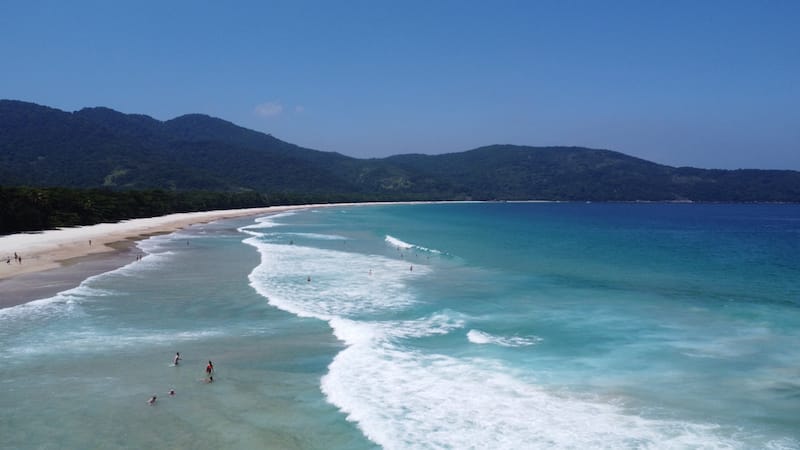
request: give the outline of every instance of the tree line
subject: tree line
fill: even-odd
[[[368,199],[352,195],[320,194],[315,195],[287,192],[269,194],[254,192],[170,191],[157,189],[149,190],[121,191],[106,189],[81,189],[57,187],[0,187],[0,234],[7,234],[118,221],[128,219],[152,217],[175,213],[299,204],[363,201]]]

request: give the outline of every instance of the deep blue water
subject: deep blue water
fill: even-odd
[[[800,207],[791,205],[460,203],[318,208],[251,220],[224,221],[141,242],[148,257],[53,298],[0,311],[0,358],[5,372],[0,384],[0,447],[17,448],[458,448],[799,448],[800,438]],[[214,384],[203,383],[202,368],[212,358],[218,371]],[[147,407],[147,397],[172,388],[179,394]],[[185,357],[179,368],[169,365],[176,350]]]

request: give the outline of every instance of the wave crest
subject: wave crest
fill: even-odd
[[[542,341],[542,338],[535,336],[498,336],[479,330],[471,329],[467,334],[467,338],[472,343],[481,345],[486,344],[492,344],[507,347],[518,347],[534,345]]]
[[[401,240],[390,235],[385,235],[385,242],[390,245],[398,249],[402,250],[415,249],[420,251],[427,252],[435,254],[443,254],[440,250],[433,249],[418,245],[405,242]]]

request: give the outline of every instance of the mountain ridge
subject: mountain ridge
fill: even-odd
[[[610,150],[562,146],[536,147],[505,144],[485,146],[461,152],[430,155],[415,153],[363,160],[336,153],[305,148],[219,118],[201,114],[185,114],[164,122],[142,114],[127,114],[104,107],[90,107],[71,112],[17,100],[0,100],[0,185],[56,186],[78,188],[201,190],[236,192],[289,192],[315,194],[325,193],[379,200],[493,200],[656,201],[800,202],[800,172],[789,170],[739,169],[733,170],[672,167]]]

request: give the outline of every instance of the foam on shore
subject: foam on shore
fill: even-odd
[[[102,223],[93,225],[55,229],[32,233],[22,233],[0,236],[0,280],[18,275],[60,267],[65,260],[115,250],[110,244],[127,240],[136,239],[149,235],[169,233],[194,224],[210,222],[218,220],[282,212],[300,209],[339,206],[373,205],[382,203],[338,203],[283,206],[170,214],[158,217],[125,220],[114,223]],[[18,263],[14,258],[15,253],[22,257],[22,263]]]
[[[51,282],[40,278],[43,271],[60,278],[58,288],[47,292],[47,296],[79,285],[85,278],[119,266],[119,259],[107,258],[104,267],[100,261],[93,263],[91,268],[76,269],[65,271],[63,266],[71,266],[87,257],[111,255],[111,252],[130,249],[130,243],[148,236],[169,233],[196,224],[243,217],[288,212],[299,209],[338,206],[376,205],[382,203],[340,203],[281,206],[171,214],[157,217],[125,220],[114,223],[106,223],[0,236],[0,282],[4,285],[17,284],[13,288],[14,294],[0,298],[0,309],[34,300],[43,297],[35,289]],[[15,254],[21,256],[21,263],[14,258]],[[58,275],[53,274],[53,269],[58,269]]]

